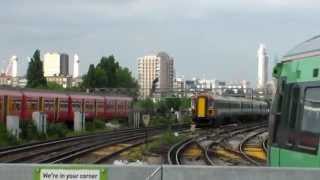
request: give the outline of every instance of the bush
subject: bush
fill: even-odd
[[[47,130],[47,135],[51,138],[61,138],[66,137],[69,131],[68,127],[63,123],[50,123]]]
[[[96,129],[104,129],[105,127],[105,122],[101,120],[94,120],[93,122],[95,130]]]
[[[11,135],[7,132],[6,127],[4,123],[0,123],[0,147],[8,146],[12,145],[16,145],[19,144],[19,141],[16,139],[17,138]]]
[[[152,118],[151,116],[150,125],[151,126],[168,126],[173,125],[176,121],[175,119],[171,117],[159,116],[153,116]]]
[[[46,139],[46,135],[41,133],[38,133],[37,128],[33,122],[31,121],[23,121],[21,124],[21,129],[20,138],[27,141],[37,140],[41,140]]]
[[[92,121],[87,121],[86,124],[86,130],[92,132],[92,131],[105,129],[105,122],[101,120],[96,119]]]

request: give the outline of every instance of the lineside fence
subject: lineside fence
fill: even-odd
[[[0,179],[3,180],[70,180],[318,180],[320,177],[320,169],[300,168],[280,168],[258,167],[219,167],[197,166],[171,166],[167,165],[159,166],[134,166],[92,165],[59,165],[15,164],[0,164]]]

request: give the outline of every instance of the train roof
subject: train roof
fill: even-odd
[[[206,94],[200,94],[196,96],[208,96],[214,100],[216,100],[228,102],[233,102],[237,101],[246,102],[252,102],[262,104],[260,103],[264,104],[268,104],[266,102],[262,100],[252,99],[241,97],[236,97],[226,96],[222,96]]]
[[[17,96],[22,96],[22,92],[18,90],[12,90],[4,89],[0,89],[0,95],[5,94],[3,95]]]
[[[283,57],[284,61],[294,60],[296,59],[300,59],[308,57],[316,56],[320,56],[320,35],[318,35],[299,44],[292,49]]]
[[[97,99],[104,100],[104,98],[105,97],[96,95],[82,94],[69,94],[69,95],[73,100],[73,98],[76,99],[93,99],[91,100]]]
[[[24,91],[22,92],[25,96],[30,97],[43,97],[58,98],[68,98],[68,96],[66,94],[62,93],[45,92],[39,91]]]

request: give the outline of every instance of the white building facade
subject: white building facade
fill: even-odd
[[[142,98],[145,98],[151,95],[156,91],[157,92],[163,95],[165,93],[171,91],[173,87],[174,75],[174,62],[173,58],[168,55],[168,54],[164,52],[161,52],[155,55],[149,55],[138,58],[138,80],[140,88],[140,94]]]
[[[46,53],[44,56],[43,65],[44,75],[45,77],[58,76],[60,73],[60,54],[58,53]]]

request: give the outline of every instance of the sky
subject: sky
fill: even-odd
[[[137,72],[137,58],[147,54],[165,51],[175,59],[176,75],[183,75],[187,78],[197,77],[201,78],[225,80],[249,80],[254,85],[257,80],[257,58],[256,52],[260,43],[265,43],[270,59],[270,66],[274,64],[275,59],[282,56],[297,44],[320,33],[319,9],[320,1],[316,0],[66,0],[2,0],[0,8],[0,53],[1,69],[6,65],[6,61],[13,55],[17,55],[19,59],[19,73],[22,75],[26,73],[27,57],[32,55],[35,49],[40,49],[42,54],[54,51],[65,52],[71,55],[71,60],[74,53],[80,54],[80,71],[83,75],[87,71],[89,64],[97,64],[101,57],[113,54],[122,66],[129,67],[135,76]]]

